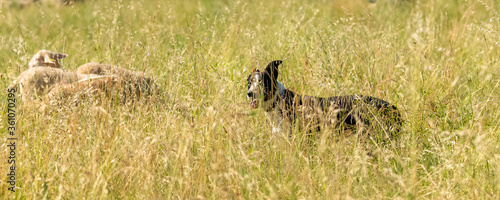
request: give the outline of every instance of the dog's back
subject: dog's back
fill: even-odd
[[[318,131],[321,124],[337,127],[340,125],[347,128],[364,126],[367,127],[380,127],[391,133],[390,137],[394,137],[400,130],[402,123],[401,116],[397,107],[384,100],[372,96],[354,95],[350,95],[327,97],[320,97],[301,95],[295,93],[287,90],[284,98],[282,111],[284,116],[292,120],[299,119]]]
[[[355,125],[359,123],[363,123],[365,125],[370,125],[374,124],[377,119],[372,117],[380,117],[384,120],[379,120],[381,121],[390,122],[391,127],[397,127],[401,126],[401,117],[397,107],[384,100],[374,97],[370,96],[356,95],[347,95],[343,96],[338,96],[326,98],[322,98],[322,106],[325,110],[329,109],[331,111],[332,109],[337,110],[341,110],[338,115],[338,118],[348,125]]]

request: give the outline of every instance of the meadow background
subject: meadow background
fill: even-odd
[[[290,0],[276,1],[254,0],[207,0],[161,1],[136,0],[88,1],[62,6],[44,2],[22,8],[0,4],[0,88],[5,88],[26,68],[30,58],[41,48],[70,54],[62,63],[67,71],[91,61],[109,63],[150,74],[162,90],[157,97],[166,101],[135,101],[124,105],[111,102],[81,102],[76,105],[65,102],[59,106],[49,106],[44,102],[18,102],[17,124],[17,192],[7,191],[8,151],[6,139],[0,145],[0,199],[208,199],[414,199],[500,199],[500,104],[500,0],[379,0],[376,4],[355,0]],[[405,123],[395,147],[375,146],[368,157],[367,148],[353,140],[333,139],[337,136],[325,131],[314,145],[304,141],[300,131],[295,130],[292,139],[271,135],[271,128],[262,111],[250,109],[246,95],[246,78],[253,68],[263,69],[268,61],[282,58],[279,79],[285,86],[303,94],[324,96],[346,94],[364,94],[386,99],[401,110]],[[7,93],[2,89],[0,96],[3,102],[0,129],[7,136]]]

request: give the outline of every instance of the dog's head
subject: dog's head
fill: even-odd
[[[250,105],[253,109],[258,108],[260,100],[266,102],[272,99],[276,93],[277,89],[278,66],[283,62],[280,60],[277,60],[270,62],[263,72],[256,69],[249,75],[247,80],[248,84],[247,98],[251,100]]]
[[[36,54],[35,54],[28,64],[28,68],[35,67],[46,67],[61,68],[61,66],[59,62],[59,60],[64,58],[67,57],[67,54],[58,53],[52,52],[48,50],[41,50]]]

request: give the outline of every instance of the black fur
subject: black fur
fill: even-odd
[[[334,110],[341,110],[334,115],[329,117],[336,117],[336,121],[342,124],[346,128],[350,128],[355,127],[361,123],[366,126],[370,126],[377,122],[372,121],[374,115],[383,119],[382,123],[386,123],[393,128],[393,133],[399,132],[402,123],[400,114],[396,106],[392,105],[386,101],[375,97],[358,95],[349,95],[329,97],[316,97],[297,94],[287,89],[286,88],[284,98],[278,98],[278,99],[275,105],[281,105],[278,109],[282,116],[293,122],[302,117],[297,115],[300,113],[297,108],[305,106],[315,108],[320,108],[325,114]],[[317,121],[313,128],[317,131],[321,130],[319,126],[320,121]],[[356,107],[358,113],[354,112]]]
[[[261,81],[263,81],[264,86],[263,90],[264,92],[263,96],[263,100],[266,101],[270,100],[274,95],[276,91],[277,87],[278,67],[282,62],[281,60],[277,60],[270,62],[263,72],[259,71],[260,70],[256,69],[249,75],[247,80],[248,82],[248,88],[246,89],[250,89],[251,85],[251,82],[253,78],[256,74],[259,74]],[[246,94],[250,97],[254,95],[252,94]]]

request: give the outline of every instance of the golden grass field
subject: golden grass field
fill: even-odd
[[[4,89],[26,68],[30,58],[41,48],[69,54],[62,62],[65,70],[73,70],[87,62],[111,63],[124,68],[145,72],[154,78],[161,91],[151,100],[130,101],[124,104],[111,100],[63,99],[55,106],[42,101],[17,102],[16,119],[16,192],[9,191],[7,182],[9,172],[7,130],[7,91],[0,92],[2,103],[0,158],[0,199],[352,199],[500,199],[500,0],[379,0],[375,5],[366,1],[332,0],[295,0],[273,1],[254,0],[220,1],[199,0],[173,1],[126,0],[106,1],[88,0],[62,6],[44,1],[21,8],[15,5],[0,4],[0,83]],[[304,132],[295,129],[291,138],[272,135],[270,125],[261,110],[251,110],[246,95],[246,79],[253,68],[265,68],[268,62],[277,59],[284,60],[278,79],[288,88],[302,94],[324,96],[347,94],[363,94],[385,99],[398,107],[405,121],[400,136],[393,146],[380,145],[367,148],[355,139],[345,138],[333,132],[323,131],[320,138],[312,143],[304,140]]]

